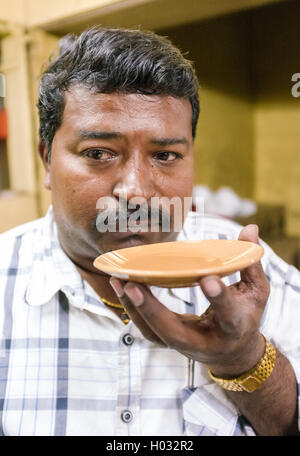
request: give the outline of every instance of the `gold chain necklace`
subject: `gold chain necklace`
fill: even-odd
[[[105,298],[100,297],[103,303],[110,307],[119,309],[123,310],[120,317],[124,324],[128,324],[130,320],[130,319],[123,305],[114,303],[105,299]]]

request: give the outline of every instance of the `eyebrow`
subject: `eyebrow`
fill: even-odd
[[[110,131],[112,132],[100,131],[89,131],[81,130],[78,135],[79,140],[98,139],[108,140],[111,139],[124,139],[126,136],[118,132]],[[155,145],[162,146],[170,146],[178,144],[188,145],[188,140],[184,137],[166,137],[164,138],[154,138],[150,139],[150,143]]]
[[[171,138],[172,137],[168,138],[154,138],[150,140],[151,143],[156,145],[163,146],[170,146],[178,144],[188,145],[188,141],[185,137],[179,138],[175,138],[177,137]]]
[[[125,136],[120,133],[112,131],[113,132],[97,131],[80,131],[78,135],[78,136],[80,140],[95,139],[117,139],[122,138]]]

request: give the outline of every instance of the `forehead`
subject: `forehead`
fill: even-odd
[[[73,130],[79,130],[95,128],[100,124],[102,128],[104,127],[111,128],[113,123],[113,129],[128,130],[148,129],[161,131],[168,130],[168,134],[173,133],[178,136],[179,130],[187,135],[192,135],[192,111],[190,101],[186,99],[163,95],[151,95],[116,93],[107,94],[96,93],[86,88],[79,86],[74,86],[65,93],[65,105],[62,122],[62,126],[67,126]]]

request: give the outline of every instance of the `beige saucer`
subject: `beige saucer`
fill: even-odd
[[[97,257],[93,263],[96,268],[114,277],[146,284],[170,288],[194,286],[198,284],[198,279],[203,276],[215,274],[222,277],[244,269],[250,265],[259,261],[263,254],[263,248],[255,243],[235,240],[204,240],[202,241],[178,241],[144,245],[112,251]]]

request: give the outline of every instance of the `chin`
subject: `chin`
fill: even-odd
[[[132,235],[127,238],[123,239],[122,239],[117,243],[118,245],[117,249],[127,248],[136,246],[143,245],[151,243],[150,241],[146,242],[145,239],[142,239],[141,236],[136,235]]]
[[[133,247],[148,244],[171,241],[169,232],[167,238],[160,233],[116,233],[108,238],[104,239],[104,236],[100,241],[102,251],[106,252],[120,249]]]

